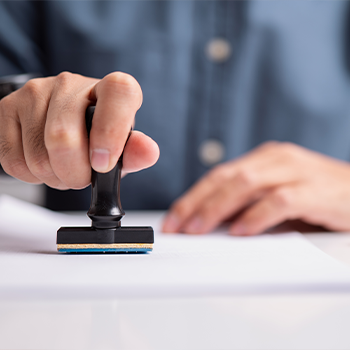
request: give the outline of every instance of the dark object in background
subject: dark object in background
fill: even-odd
[[[84,189],[80,190],[66,190],[64,191],[51,188],[45,185],[45,189],[44,196],[45,200],[44,205],[48,209],[56,211],[88,211],[91,195],[91,191],[90,186]]]
[[[119,159],[115,167],[110,171],[106,173],[98,173],[92,169],[92,192],[90,208],[87,214],[92,221],[92,227],[61,227],[57,233],[57,248],[59,252],[73,253],[120,252],[145,252],[152,251],[154,240],[153,227],[121,227],[121,219],[125,214],[122,208],[120,200],[120,185],[123,153]],[[86,122],[88,135],[90,132],[95,107],[88,107],[86,114]]]

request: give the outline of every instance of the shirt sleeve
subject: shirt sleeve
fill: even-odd
[[[46,71],[45,66],[44,44],[46,32],[43,27],[44,21],[42,8],[45,2],[25,1],[0,1],[0,77],[13,74],[32,73],[40,73],[45,75]]]

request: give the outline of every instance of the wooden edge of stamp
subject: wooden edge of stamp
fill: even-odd
[[[57,249],[121,249],[130,248],[149,249],[153,249],[153,244],[151,243],[124,243],[120,244],[112,243],[110,244],[57,244]]]

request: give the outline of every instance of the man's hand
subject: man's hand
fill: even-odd
[[[80,189],[89,185],[91,177],[91,165],[97,172],[108,172],[114,167],[122,152],[131,128],[134,123],[135,114],[142,104],[142,92],[140,86],[132,76],[119,72],[110,74],[100,80],[65,72],[57,76],[31,80],[20,89],[4,98],[0,101],[0,162],[6,173],[28,183],[44,183],[51,187],[59,189]],[[123,163],[123,172],[133,172],[152,166],[159,158],[159,150],[156,143],[141,132],[133,131],[124,150]],[[89,140],[87,136],[85,121],[85,111],[90,104],[96,104],[96,107]]]
[[[259,147],[241,158],[218,166],[211,171],[186,193],[173,204],[163,224],[163,232],[205,233],[212,230],[225,220],[234,217],[230,227],[230,233],[234,235],[255,235],[288,219],[300,219],[311,224],[321,225],[331,230],[341,231],[350,229],[350,165],[289,143],[268,142]]]

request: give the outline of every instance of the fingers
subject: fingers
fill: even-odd
[[[293,219],[300,217],[300,213],[304,210],[304,203],[300,199],[300,194],[297,186],[293,185],[280,187],[271,191],[265,196],[250,207],[238,218],[230,228],[230,233],[233,235],[240,235],[238,236],[247,235],[255,235],[261,233],[267,229],[272,227],[286,220]]]
[[[201,179],[197,184],[178,200],[174,204],[164,222],[163,227],[163,232],[172,232],[181,230],[187,233],[202,233],[210,231],[228,217],[232,216],[258,198],[260,194],[272,187],[295,181],[300,177],[301,169],[294,164],[300,162],[299,147],[288,144],[280,144],[273,142],[264,145],[235,161],[218,166]]]
[[[168,214],[164,220],[162,228],[163,232],[178,232],[191,217],[202,207],[204,203],[211,200],[212,193],[218,188],[228,182],[231,177],[232,170],[226,166],[218,166],[201,179],[187,192],[174,203],[170,209]]]
[[[131,128],[134,122],[135,115],[142,103],[142,92],[140,86],[134,78],[127,74],[117,72],[107,76],[93,87],[90,94],[90,98],[97,100],[95,113],[90,134],[90,149],[91,165],[97,172],[108,172],[114,167],[122,152]]]
[[[123,157],[123,173],[127,173],[139,171],[146,168],[150,167],[156,163],[159,157],[159,148],[156,142],[146,135],[141,132],[137,131],[133,131],[130,136],[124,150]]]
[[[24,181],[38,183],[45,183],[49,186],[57,189],[80,188],[87,186],[90,181],[90,169],[84,119],[86,106],[90,103],[88,99],[89,90],[86,86],[92,84],[91,79],[67,73],[63,73],[57,77],[34,79],[28,82],[25,86],[3,100],[13,100],[14,110],[13,114],[17,117],[17,125],[7,124],[3,131],[6,142],[11,144],[11,151],[8,155],[9,162],[12,166],[12,170],[8,171],[11,175]],[[3,123],[5,114],[11,111],[10,105],[5,105],[1,100],[1,104],[3,112],[1,116]],[[85,99],[80,96],[84,87]],[[6,169],[8,169],[6,156],[4,162]],[[70,97],[77,96],[76,100]],[[83,102],[74,103],[78,100]]]
[[[50,92],[52,88],[52,80],[38,79],[34,79],[29,82],[20,90],[16,93],[18,96],[18,113],[22,131],[23,151],[26,163],[31,173],[38,179],[49,186],[56,188],[65,188],[60,179],[55,174],[51,166],[48,153],[44,141],[44,133],[48,103],[50,96]]]
[[[31,183],[42,183],[39,179],[32,174],[27,165],[25,160],[23,151],[21,127],[16,111],[15,104],[13,100],[13,96],[8,96],[0,101],[0,116],[3,126],[6,125],[6,127],[0,127],[0,162],[5,172],[11,176],[15,177],[20,180]]]
[[[1,101],[0,116],[2,125],[7,125],[0,130],[0,160],[5,170],[10,174],[24,181],[38,183],[43,182],[52,187],[62,189],[70,188],[77,189],[85,187],[91,182],[91,165],[98,171],[106,172],[113,168],[120,156],[134,121],[135,114],[142,104],[142,91],[135,79],[125,73],[112,73],[100,81],[99,80],[65,72],[55,77],[31,80],[23,87]],[[155,142],[142,133],[134,132],[125,148],[124,171],[129,172],[137,171],[153,165],[159,157],[159,149]],[[90,135],[90,153],[85,122],[85,110],[92,102],[97,104]]]
[[[91,102],[89,99],[90,90],[97,80],[67,73],[61,73],[56,79],[55,83],[56,85],[51,97],[47,112],[47,117],[44,134],[45,136],[45,144],[53,171],[57,177],[67,188],[80,189],[85,187],[90,183],[91,175],[91,171],[88,147],[88,140],[85,122],[85,113],[87,108]]]

